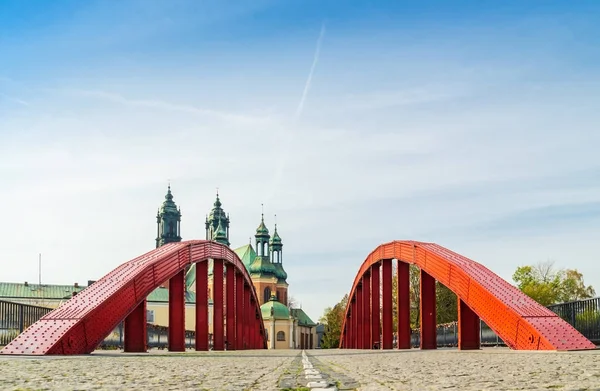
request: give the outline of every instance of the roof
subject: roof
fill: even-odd
[[[269,238],[269,231],[264,222],[264,214],[262,218],[261,216],[261,222],[259,226],[257,227],[255,236],[258,237],[262,237]]]
[[[85,288],[86,286],[75,287],[74,285],[59,285],[41,284],[41,290],[39,284],[16,283],[6,282],[0,282],[0,298],[25,298],[62,299],[67,299],[71,298],[74,292],[79,292]]]
[[[42,284],[42,290],[38,284],[13,283],[7,282],[0,282],[0,298],[25,299],[43,299],[68,300],[73,296],[73,292],[80,292],[88,286],[61,285]],[[168,302],[168,289],[159,287],[149,294],[147,298],[148,302]],[[195,293],[188,291],[186,293],[186,303],[195,303]]]
[[[292,307],[291,312],[294,317],[298,319],[298,324],[302,326],[314,326],[317,324],[316,323],[312,321],[308,315],[300,308],[293,308]]]
[[[263,319],[270,319],[272,315],[276,319],[289,319],[290,313],[288,307],[276,300],[276,296],[272,293],[271,299],[260,307]],[[270,313],[272,309],[272,314]]]
[[[242,246],[233,250],[238,256],[242,261],[246,267],[247,271],[249,268],[252,263],[257,256],[257,255],[251,244],[247,244],[247,245]]]

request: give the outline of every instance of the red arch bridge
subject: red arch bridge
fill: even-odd
[[[447,287],[457,295],[458,309],[458,349],[478,349],[480,345],[480,318],[511,348],[521,350],[562,350],[595,349],[595,345],[552,311],[542,306],[482,265],[436,244],[411,241],[394,241],[379,246],[371,252],[361,266],[354,280],[345,315],[340,342],[340,348],[368,349],[379,343],[383,349],[392,349],[393,343],[392,267],[395,261],[397,268],[397,345],[401,350],[410,348],[410,295],[409,264],[415,264],[420,270],[420,349],[435,349],[437,344],[436,325],[436,280]]]
[[[214,350],[223,350],[226,335],[229,349],[266,349],[266,337],[256,293],[249,275],[239,257],[227,247],[214,242],[198,240],[167,244],[123,264],[32,325],[2,350],[0,354],[80,354],[92,352],[120,322],[124,321],[125,331],[124,350],[128,352],[146,352],[146,298],[150,292],[168,281],[169,293],[169,317],[168,346],[171,351],[185,351],[185,284],[184,273],[189,265],[196,263],[196,350],[208,350],[208,260],[213,259],[213,322]],[[378,246],[362,264],[354,281],[345,315],[340,342],[340,348],[369,349],[378,342],[383,349],[393,348],[392,266],[397,261],[397,314],[398,348],[410,348],[409,263],[420,267],[420,343],[422,349],[434,349],[436,345],[436,280],[451,289],[458,297],[459,329],[459,349],[479,349],[479,319],[483,320],[510,348],[528,350],[550,350],[595,349],[594,345],[571,326],[551,311],[537,303],[482,265],[435,244],[410,241],[395,241]]]

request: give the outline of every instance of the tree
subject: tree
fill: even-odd
[[[583,279],[583,275],[575,269],[562,269],[556,270],[552,261],[548,261],[532,265],[521,266],[517,268],[512,277],[518,288],[524,293],[542,305],[546,306],[562,302],[578,300],[595,296],[595,291],[592,286],[586,286]]]
[[[340,339],[348,298],[348,294],[346,294],[340,302],[333,307],[327,307],[324,311],[324,315],[318,320],[325,325],[325,331],[321,345],[322,349],[333,348],[337,348],[339,345]]]
[[[288,296],[287,303],[288,308],[296,308],[298,307],[298,303],[294,296],[290,296],[292,295]]]

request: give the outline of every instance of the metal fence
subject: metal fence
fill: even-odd
[[[166,349],[168,345],[168,327],[160,326],[151,324],[147,324],[147,346],[150,348]],[[123,323],[120,323],[104,340],[99,347],[101,349],[123,349],[124,333]],[[185,340],[186,348],[193,348],[195,345],[195,332],[193,331],[186,330],[185,335]],[[212,334],[209,334],[209,348],[212,347]]]
[[[547,307],[563,319],[570,324],[592,342],[596,344],[600,344],[600,297],[587,299],[553,305]]]
[[[18,303],[4,301],[0,300],[0,346],[3,346],[9,343],[27,328],[38,320],[53,309],[40,307]]]
[[[458,327],[457,322],[450,323],[437,326],[437,347],[454,347],[458,346]],[[504,343],[493,330],[492,331],[486,323],[480,320],[480,341],[482,346],[502,346]],[[411,343],[412,347],[418,347],[420,344],[420,331],[417,329],[411,331]]]

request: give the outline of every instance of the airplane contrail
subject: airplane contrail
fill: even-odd
[[[269,195],[265,198],[269,201],[276,192],[282,179],[286,164],[287,164],[288,156],[293,136],[295,123],[298,121],[302,114],[307,97],[311,86],[312,80],[319,58],[322,42],[325,35],[325,24],[323,21],[313,57],[313,61],[298,105],[291,125],[286,133],[283,141],[278,163],[276,167]]]
[[[295,114],[294,119],[297,120],[301,116],[308,93],[312,82],[312,78],[317,64],[319,59],[320,52],[322,41],[324,37],[325,33],[325,24],[323,23],[321,27],[320,33],[317,42],[316,49],[314,55],[313,60],[308,77],[306,81],[304,89],[298,106]]]

